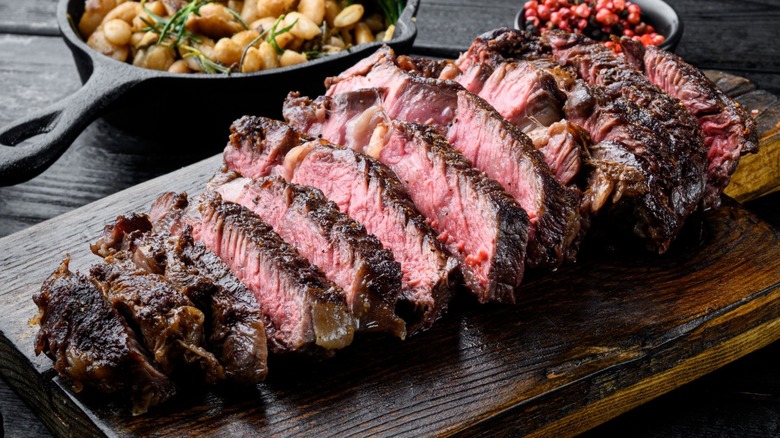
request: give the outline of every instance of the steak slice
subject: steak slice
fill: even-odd
[[[200,367],[207,383],[216,383],[224,378],[224,370],[213,355],[205,349],[205,338],[203,330],[205,316],[190,300],[179,292],[161,275],[148,273],[139,269],[127,257],[125,252],[118,252],[105,258],[105,262],[94,266],[90,270],[90,274],[98,283],[109,301],[133,326],[137,327],[145,345],[162,371],[169,374],[191,367]]]
[[[268,176],[274,167],[282,163],[287,152],[302,142],[299,134],[283,122],[261,117],[245,116],[233,122],[230,128],[231,134],[227,145],[223,153],[224,161],[231,169],[244,168],[254,168],[254,174],[245,176],[255,178]],[[274,149],[262,146],[273,143]],[[277,137],[271,138],[264,137],[268,133]]]
[[[113,244],[103,237],[92,250],[104,257],[119,251],[127,251],[135,265],[150,273],[164,275],[177,289],[191,300],[206,316],[206,333],[208,350],[213,352],[223,367],[228,380],[241,384],[255,384],[264,380],[267,373],[266,359],[267,352],[263,314],[253,294],[232,275],[221,260],[199,243],[194,242],[188,227],[172,235],[165,230],[154,233],[147,231],[153,227],[146,215],[131,215],[118,217],[114,224],[107,226],[104,235],[112,238]],[[167,207],[172,216],[180,216],[187,204],[186,196],[174,196],[167,194],[160,198],[168,197],[177,199]],[[163,213],[157,204],[157,213]],[[164,213],[157,219],[162,219]]]
[[[307,143],[292,151],[285,163],[292,182],[317,187],[344,212],[361,224],[381,241],[383,246],[391,250],[402,268],[402,292],[396,310],[407,322],[407,330],[410,334],[430,327],[439,318],[446,308],[451,295],[451,288],[460,280],[456,261],[437,238],[434,231],[414,205],[395,174],[380,162],[353,150],[334,146],[323,141]]]
[[[646,77],[632,68],[630,64],[603,45],[584,36],[562,32],[553,31],[545,33],[545,37],[552,47],[553,56],[561,63],[578,69],[580,77],[592,85],[603,86],[602,92],[613,99],[622,98],[634,103],[647,121],[645,125],[656,137],[659,150],[649,152],[660,155],[665,164],[662,175],[654,175],[668,180],[667,186],[672,190],[668,195],[673,208],[683,219],[699,206],[704,187],[706,166],[706,147],[697,121],[679,100],[670,96],[648,81]]]
[[[216,177],[232,181],[221,184],[216,190],[225,201],[240,204],[256,214],[268,224],[288,243],[297,248],[300,254],[322,270],[328,278],[344,290],[347,302],[358,323],[357,330],[386,332],[403,339],[405,335],[405,324],[395,313],[395,306],[401,287],[401,267],[394,259],[391,251],[384,249],[376,237],[367,233],[364,227],[343,213],[316,188],[290,183],[279,177],[269,177],[257,180],[242,178],[236,172],[229,172],[226,178],[223,174]]]
[[[35,339],[36,356],[43,352],[54,361],[54,369],[70,383],[75,392],[81,392],[84,387],[92,387],[103,393],[129,393],[132,403],[133,416],[143,414],[151,407],[161,404],[173,396],[176,387],[154,364],[126,322],[109,303],[95,283],[79,273],[73,273],[68,269],[69,257],[66,257],[56,271],[49,276],[33,299],[39,310],[38,323],[40,327]]]
[[[573,259],[576,252],[576,242],[580,217],[577,210],[578,199],[575,192],[566,189],[556,182],[527,138],[514,127],[505,121],[481,99],[462,90],[456,94],[458,116],[449,131],[452,142],[468,158],[474,157],[473,164],[479,169],[484,169],[500,183],[529,214],[531,223],[527,253],[527,262],[531,267],[556,266],[566,257]],[[355,101],[345,95],[320,98],[313,102],[309,98],[292,97],[285,102],[286,114],[295,111],[300,115],[305,112],[296,108],[309,108],[307,115],[311,117],[318,115],[328,116],[332,111],[319,111],[318,105],[331,109],[330,100]],[[335,143],[348,144],[359,149],[365,146],[360,141],[367,136],[361,131],[358,137],[344,138],[334,135],[343,131],[329,130],[333,137],[329,138],[314,129],[319,126],[327,127],[331,123],[327,120],[307,124],[313,128],[308,134],[314,136],[322,136]],[[373,132],[373,128],[386,116],[377,106],[356,117],[365,131]],[[354,114],[350,109],[338,105],[339,110]],[[365,96],[367,89],[355,92]],[[299,117],[290,122],[298,124]],[[552,199],[560,199],[559,203],[553,202]]]
[[[634,44],[624,39],[621,43],[628,61],[637,66],[646,74],[649,80],[670,95],[681,100],[690,113],[696,117],[704,137],[707,150],[707,183],[702,202],[705,209],[716,208],[720,205],[720,195],[728,184],[731,174],[735,171],[741,155],[758,152],[758,133],[755,122],[749,114],[734,101],[727,96],[708,78],[699,70],[673,54],[653,46],[646,48],[640,44]]]
[[[472,163],[454,149],[429,126],[392,121],[387,124],[379,124],[366,151],[389,167],[404,184],[412,200],[429,221],[449,250],[459,258],[467,285],[475,292],[480,302],[515,302],[515,291],[522,280],[528,234],[528,215],[496,182],[472,167]]]
[[[183,218],[184,222],[192,227],[192,236],[216,255],[229,267],[230,271],[252,291],[261,307],[268,322],[266,336],[272,351],[278,352],[307,351],[327,353],[345,347],[351,343],[355,328],[355,323],[344,299],[343,291],[324,277],[323,273],[300,255],[296,249],[287,244],[264,222],[250,211],[239,205],[225,202],[215,193],[210,193],[198,204],[189,208]]]

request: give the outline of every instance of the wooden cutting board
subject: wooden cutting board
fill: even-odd
[[[71,268],[83,270],[99,259],[89,254],[88,243],[97,239],[104,224],[119,214],[147,210],[150,203],[163,190],[187,191],[195,195],[219,165],[220,157],[215,157],[117,194],[0,240],[0,373],[57,435],[111,436],[183,435],[571,434],[586,430],[780,338],[780,233],[728,198],[722,209],[693,222],[685,234],[664,257],[637,251],[584,252],[579,263],[550,274],[532,274],[525,280],[517,306],[477,305],[465,296],[455,300],[449,313],[430,330],[402,342],[394,339],[361,339],[333,359],[315,362],[300,358],[272,358],[269,379],[263,385],[239,391],[230,388],[183,388],[175,400],[141,417],[131,417],[126,407],[89,393],[76,395],[52,372],[50,359],[33,355],[33,339],[38,328],[28,323],[37,311],[30,298],[67,252],[72,255]],[[778,102],[757,99],[756,102],[769,102],[757,114],[766,134],[762,146],[777,152],[777,135],[760,118]],[[779,179],[743,185],[749,189],[735,195],[746,199],[776,187]],[[746,95],[755,93],[731,77],[720,77],[720,86],[733,84]]]

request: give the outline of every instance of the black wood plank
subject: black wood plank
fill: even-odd
[[[221,150],[223,144],[215,144],[210,149],[182,142],[160,142],[128,134],[100,120],[87,128],[68,150],[50,169],[28,182],[10,187],[0,187],[0,236],[4,236],[157,176],[170,172]],[[81,86],[70,53],[60,38],[11,35],[2,35],[0,39],[0,125],[38,110],[68,95]]]

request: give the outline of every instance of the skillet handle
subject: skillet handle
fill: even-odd
[[[40,174],[58,159],[82,131],[87,126],[112,102],[135,84],[137,80],[129,80],[114,76],[100,68],[96,68],[84,86],[71,95],[53,104],[26,117],[14,121],[0,129],[0,186],[11,185],[26,181]],[[30,140],[27,144],[19,145],[26,140]]]

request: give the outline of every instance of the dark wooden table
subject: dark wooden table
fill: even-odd
[[[0,188],[0,236],[5,236],[156,176],[161,175],[218,152],[223,145],[197,149],[131,136],[99,120],[88,128],[58,162],[39,177],[18,186]],[[780,343],[775,343],[609,422],[588,433],[596,435],[615,434],[649,436],[780,436]],[[677,0],[672,2],[684,20],[685,32],[677,52],[699,68],[724,70],[748,78],[761,88],[780,95],[780,51],[777,47],[780,0],[717,0],[711,1]],[[57,0],[0,1],[0,126],[73,93],[80,85],[70,54],[59,37],[54,17]],[[500,26],[510,26],[521,1],[423,0],[417,19],[419,32],[414,51],[423,54],[441,54],[462,49],[479,33]],[[0,379],[0,427],[7,437],[48,436],[48,431],[6,384]],[[747,207],[780,228],[780,193],[747,203]]]

